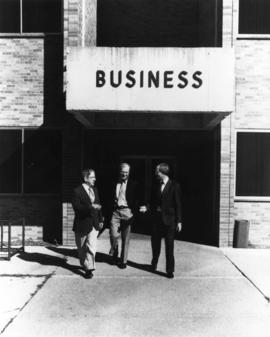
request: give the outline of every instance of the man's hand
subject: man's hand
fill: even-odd
[[[93,203],[92,206],[94,209],[100,210],[101,209],[101,205],[99,204]]]
[[[140,207],[139,212],[143,213],[147,212],[147,207],[144,205]]]
[[[182,223],[178,223],[176,227],[176,231],[178,232],[181,232],[182,228]]]

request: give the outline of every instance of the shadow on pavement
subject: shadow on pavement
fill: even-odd
[[[167,277],[167,274],[163,272],[151,270],[151,265],[145,264],[141,264],[128,260],[128,266],[129,266],[133,268],[145,271],[154,274],[165,277]],[[75,248],[71,248],[51,247],[46,247],[49,249],[57,253],[62,254],[68,257],[71,257],[78,258],[77,249]],[[112,265],[112,257],[108,254],[103,253],[101,252],[97,252],[96,254],[95,261],[98,263],[105,263],[109,265]]]
[[[78,256],[77,249],[75,248],[68,248],[52,247],[45,247],[48,249],[60,254],[70,257],[78,258]]]
[[[127,265],[134,268],[141,270],[146,271],[150,273],[165,277],[167,277],[167,274],[163,272],[158,271],[154,271],[151,269],[151,265],[147,264],[141,264],[128,260]]]
[[[57,253],[64,255],[68,257],[78,258],[77,248],[70,248],[50,247],[46,247],[49,249]],[[107,254],[99,252],[96,253],[95,261],[99,263],[104,263],[111,264],[111,256]]]
[[[67,263],[67,257],[78,258],[77,249],[75,248],[48,247],[46,248],[56,253],[64,255],[63,257],[53,256],[54,255],[45,254],[34,252],[33,253],[29,252],[23,252],[18,255],[18,259],[19,258],[25,261],[38,263],[42,265],[46,265],[51,266],[60,267],[81,276],[84,276],[84,272],[82,267],[77,265],[72,265]],[[136,269],[141,270],[154,274],[165,277],[168,275],[163,272],[158,271],[154,271],[151,269],[151,265],[147,264],[142,264],[138,263],[128,260],[128,266]],[[95,259],[97,263],[105,263],[110,265],[112,264],[111,255],[100,252],[97,252],[96,255],[96,259]]]
[[[80,266],[78,266],[67,264],[67,262],[65,258],[63,258],[46,254],[38,253],[23,252],[18,255],[18,258],[22,259],[22,260],[30,262],[35,262],[44,265],[59,267],[63,268],[72,272],[77,275],[84,276],[84,272],[82,271]]]

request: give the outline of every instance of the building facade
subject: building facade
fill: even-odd
[[[119,162],[125,160],[131,164],[131,174],[141,183],[143,196],[147,199],[153,180],[153,171],[156,164],[164,160],[171,165],[171,176],[181,182],[183,196],[184,228],[178,239],[216,246],[232,246],[235,220],[245,219],[250,221],[249,244],[255,247],[270,247],[270,68],[269,64],[270,42],[269,5],[267,1],[243,0],[142,1],[80,0],[45,0],[37,2],[29,0],[3,0],[1,4],[0,37],[0,211],[2,219],[26,218],[26,240],[74,245],[72,225],[74,215],[71,204],[72,190],[80,182],[80,172],[83,167],[94,167],[107,221],[110,215],[106,213],[106,198],[116,175]],[[133,230],[147,234],[151,231],[149,215],[139,215]]]

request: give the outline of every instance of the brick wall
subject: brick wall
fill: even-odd
[[[236,95],[236,103],[235,112],[225,119],[222,123],[221,134],[221,164],[220,207],[220,246],[232,245],[233,237],[234,221],[238,219],[246,219],[250,221],[250,245],[260,246],[270,246],[270,223],[269,219],[270,215],[270,203],[264,202],[240,202],[234,200],[235,183],[236,133],[237,130],[251,130],[270,129],[270,66],[269,62],[270,56],[270,40],[265,40],[237,39],[238,21],[238,1],[223,0],[223,46],[228,47],[233,45],[235,49]]]
[[[39,244],[43,244],[43,227],[39,226],[26,226],[25,229],[25,245],[29,245],[33,244],[35,245]],[[22,226],[16,225],[18,226],[12,226],[11,229],[11,242],[12,246],[15,245],[21,245],[22,243]],[[8,226],[6,225],[5,227],[5,225],[1,228],[3,228],[3,242],[6,246],[8,242]]]
[[[63,203],[63,244],[69,246],[73,246],[75,245],[74,232],[72,231],[74,216],[74,212],[71,203]]]
[[[238,40],[236,44],[236,100],[237,108],[235,120],[235,125],[236,129],[256,128],[259,129],[270,129],[270,46],[270,40]]]
[[[235,170],[234,165],[235,165],[234,146],[235,139],[234,138],[234,113],[233,113],[223,121],[221,125],[221,152],[220,183],[220,225],[219,246],[231,246],[233,238],[233,232],[234,216],[233,212],[234,202],[234,175]]]
[[[221,163],[220,170],[220,211],[219,246],[227,246],[232,245],[233,235],[233,229],[234,217],[233,213],[234,199],[234,143],[234,126],[235,112],[233,111],[230,116],[228,116],[221,122],[221,155],[220,159]],[[223,0],[223,48],[233,48],[235,29],[233,24],[235,11],[234,1],[229,0]]]
[[[242,131],[251,129],[255,132],[262,129],[270,132],[270,65],[269,61],[270,57],[270,40],[249,40],[236,40],[236,103],[235,128],[232,132],[232,136],[239,128]],[[245,219],[250,221],[250,233],[249,237],[251,245],[258,246],[270,246],[270,202],[255,202],[251,200],[248,202],[243,202],[235,201],[234,206],[234,215],[235,219]]]
[[[73,210],[71,204],[72,194],[73,190],[81,181],[80,177],[82,165],[82,129],[81,125],[70,116],[65,127],[64,132],[63,155],[63,184],[62,203],[63,221],[62,225],[63,231],[63,245],[74,245],[74,234],[72,230],[74,215]]]
[[[44,58],[44,43],[43,38],[6,38],[0,37],[0,112],[0,126],[40,126],[43,122],[43,92]]]
[[[254,246],[261,246],[261,247],[265,246],[270,247],[270,202],[259,203],[261,202],[235,202],[234,207],[234,217],[238,220],[245,219],[249,220],[250,224],[249,237],[249,245]]]

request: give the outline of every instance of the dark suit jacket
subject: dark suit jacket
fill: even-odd
[[[166,184],[162,194],[160,190],[160,185],[157,185],[152,195],[152,198],[150,206],[154,216],[158,215],[157,207],[161,208],[162,219],[163,223],[167,226],[176,226],[177,223],[182,222],[182,218],[181,197],[181,192],[179,184],[175,181],[169,180]]]
[[[97,230],[100,222],[102,222],[102,214],[100,210],[97,210],[92,207],[91,199],[90,198],[82,185],[80,185],[74,189],[72,201],[72,204],[75,214],[74,222],[73,227],[73,231],[78,232],[82,234],[89,234],[94,226]],[[93,189],[95,195],[95,199],[94,203],[100,204],[100,201],[97,189],[94,186]]]

